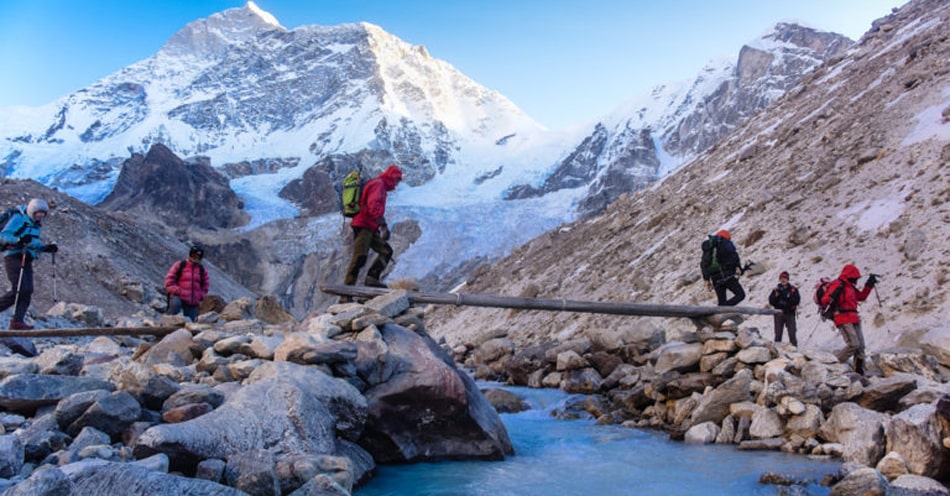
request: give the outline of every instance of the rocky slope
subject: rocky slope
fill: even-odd
[[[815,71],[776,103],[688,165],[647,190],[622,197],[598,217],[560,227],[523,246],[496,265],[480,269],[460,291],[582,300],[712,304],[715,297],[704,289],[698,268],[701,239],[723,227],[731,230],[742,257],[759,265],[741,280],[749,296],[744,305],[764,306],[780,271],[787,270],[806,296],[799,313],[799,342],[802,347],[840,347],[840,339],[828,323],[820,324],[810,297],[814,283],[822,276],[836,276],[845,263],[856,263],[864,274],[880,273],[883,281],[861,309],[870,349],[915,343],[916,335],[946,324],[950,306],[946,284],[950,211],[946,172],[950,154],[950,74],[945,63],[950,55],[950,6],[946,2],[918,0],[875,22],[873,27],[844,57]],[[597,329],[609,328],[619,332],[636,327],[691,328],[688,322],[559,313],[519,312],[469,308],[436,308],[430,330],[455,344],[475,341],[503,333],[520,343],[576,337]],[[749,323],[771,333],[770,317],[752,317]]]

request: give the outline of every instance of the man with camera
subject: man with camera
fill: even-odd
[[[839,362],[844,363],[852,356],[854,372],[864,375],[865,348],[865,342],[861,327],[861,321],[858,312],[858,303],[866,300],[877,281],[878,275],[872,274],[868,277],[863,288],[859,291],[856,286],[861,275],[859,269],[854,265],[848,264],[843,267],[838,279],[830,284],[821,301],[822,305],[834,305],[834,323],[845,342],[845,347],[836,354]]]

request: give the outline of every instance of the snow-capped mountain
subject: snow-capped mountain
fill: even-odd
[[[194,22],[175,34],[157,54],[5,125],[0,155],[6,176],[36,178],[93,204],[107,195],[118,173],[118,165],[134,152],[145,153],[154,142],[163,144],[180,157],[207,156],[216,168],[244,161],[281,160],[285,166],[268,171],[277,176],[267,181],[276,187],[302,175],[304,169],[325,156],[368,149],[385,150],[392,160],[406,165],[406,184],[419,185],[450,168],[477,169],[481,160],[497,159],[499,154],[484,150],[498,148],[502,137],[509,153],[522,140],[542,132],[542,128],[501,95],[475,83],[444,62],[430,58],[424,47],[408,45],[376,26],[364,23],[331,27],[307,26],[289,31],[250,2],[245,7],[225,11]]]
[[[505,97],[474,82],[444,62],[368,23],[286,29],[250,1],[244,8],[226,10],[185,26],[154,55],[41,108],[11,109],[0,123],[0,172],[6,177],[35,179],[89,203],[100,203],[112,193],[123,167],[147,165],[161,172],[162,165],[146,160],[155,144],[195,167],[209,165],[226,177],[247,215],[228,217],[250,219],[236,231],[180,234],[226,245],[230,258],[245,261],[227,269],[248,271],[234,278],[259,281],[258,294],[281,294],[298,315],[320,305],[312,287],[318,282],[339,279],[332,266],[344,264],[346,232],[332,227],[340,223],[333,186],[352,168],[361,166],[369,177],[394,161],[404,168],[405,183],[390,197],[388,219],[407,234],[389,278],[408,277],[424,280],[428,289],[443,289],[460,280],[481,261],[500,257],[545,231],[600,209],[623,193],[643,187],[705,149],[777,97],[815,66],[841,52],[850,42],[843,37],[785,24],[743,48],[737,62],[711,64],[692,82],[660,86],[648,96],[632,100],[596,123],[556,132],[544,129]],[[168,206],[143,197],[137,210],[135,194],[149,194],[132,184],[120,196],[123,211],[170,213]],[[275,246],[274,228],[261,230],[271,221],[286,220],[276,231],[290,230],[285,245]],[[249,267],[246,260],[261,260],[259,266]]]
[[[582,187],[587,189],[576,208],[581,217],[598,213],[624,193],[638,190],[697,156],[780,97],[806,75],[827,61],[842,56],[853,42],[844,36],[786,23],[777,23],[771,32],[742,47],[736,59],[711,62],[692,81],[658,86],[648,95],[631,100],[595,124],[591,132],[557,167],[539,186],[519,185],[508,192],[507,198],[526,198],[544,195],[561,189]]]

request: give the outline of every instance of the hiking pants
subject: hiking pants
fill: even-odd
[[[353,227],[354,235],[353,253],[347,269],[344,281],[344,285],[355,285],[360,271],[367,261],[370,248],[377,254],[377,256],[367,273],[367,279],[379,281],[383,272],[391,260],[393,253],[393,248],[379,236],[378,232],[363,228]]]
[[[863,374],[863,368],[865,357],[865,343],[860,323],[853,324],[847,323],[837,327],[840,333],[845,342],[845,348],[837,352],[836,355],[840,363],[846,363],[849,357],[854,357],[854,368],[856,372]]]
[[[4,257],[4,267],[12,288],[0,298],[0,311],[6,310],[16,302],[16,307],[10,322],[23,322],[31,301],[31,297],[34,289],[33,280],[32,257],[27,254],[23,263],[24,258],[21,253]],[[19,289],[19,297],[17,298],[17,289]],[[21,266],[22,268],[22,281],[21,278]]]
[[[788,329],[789,342],[793,345],[797,347],[797,339],[796,335],[797,331],[796,316],[795,312],[788,313],[784,312],[778,315],[774,315],[774,342],[781,342],[783,334],[783,327]]]
[[[191,305],[183,302],[179,296],[170,296],[168,302],[168,308],[166,313],[169,315],[176,315],[181,311],[184,316],[188,318],[193,322],[196,320],[199,308],[199,305]]]
[[[713,281],[714,290],[717,296],[719,306],[735,306],[745,298],[745,293],[736,276],[732,276],[727,278]],[[727,299],[727,290],[733,293],[732,297]]]

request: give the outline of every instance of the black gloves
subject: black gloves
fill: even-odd
[[[390,239],[390,232],[387,225],[383,224],[385,225],[380,225],[378,231],[379,235],[382,240],[387,241]]]
[[[17,249],[21,249],[28,245],[34,239],[34,235],[27,234],[18,239],[17,243],[15,245]]]
[[[54,243],[50,243],[52,244],[48,244],[43,247],[42,251],[48,253],[56,253],[58,250],[58,246]]]
[[[867,286],[872,288],[876,285],[877,281],[877,275],[875,274],[871,274],[868,278],[865,284]]]

